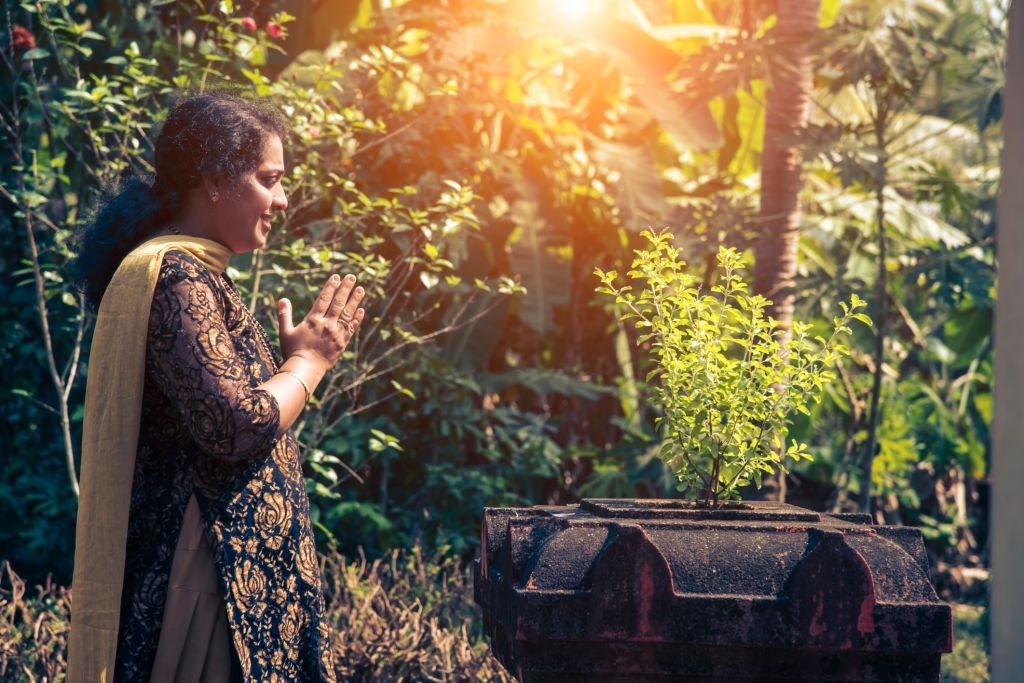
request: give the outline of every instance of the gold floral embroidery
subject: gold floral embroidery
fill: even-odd
[[[319,582],[319,566],[314,543],[312,538],[302,538],[299,544],[299,552],[297,558],[297,564],[301,578],[308,583]]]
[[[256,523],[261,529],[272,530],[290,526],[291,508],[290,504],[280,492],[265,493],[262,498],[263,504],[256,512],[254,518]]]
[[[143,425],[133,482],[117,680],[147,679],[159,632],[169,570],[185,505],[194,493],[211,539],[222,583],[226,588],[225,607],[234,645],[246,681],[334,681],[329,625],[325,617],[319,570],[296,443],[290,435],[274,440],[279,420],[274,398],[256,388],[272,375],[277,366],[251,316],[243,313],[226,287],[234,287],[188,256],[174,251],[165,258],[153,300],[148,341],[146,380],[142,412]]]

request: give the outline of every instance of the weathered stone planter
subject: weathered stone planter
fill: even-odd
[[[481,557],[475,572],[475,599],[482,609],[493,652],[522,681],[791,681],[938,681],[941,654],[952,650],[951,608],[938,599],[929,581],[927,556],[918,529],[872,525],[868,516],[822,514],[779,503],[756,503],[720,510],[695,509],[677,501],[594,500],[576,506],[491,509],[484,510]]]

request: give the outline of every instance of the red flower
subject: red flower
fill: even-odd
[[[257,30],[257,24],[254,18],[250,17],[246,17],[241,20],[242,26],[249,31],[253,31]]]
[[[37,44],[34,35],[27,29],[16,24],[12,29],[12,45],[15,51],[26,51],[35,48]]]
[[[272,38],[279,38],[283,35],[283,31],[281,27],[276,23],[270,20],[267,24],[267,31],[268,35]]]

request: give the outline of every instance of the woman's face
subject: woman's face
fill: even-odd
[[[264,247],[271,229],[271,221],[275,213],[286,210],[288,203],[280,182],[285,170],[282,143],[279,137],[272,135],[267,140],[260,162],[255,171],[224,185],[214,206],[216,240],[228,247],[234,253],[243,253]]]

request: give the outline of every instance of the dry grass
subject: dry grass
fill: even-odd
[[[63,680],[66,665],[65,656],[69,619],[70,592],[65,588],[49,583],[34,587],[30,594],[25,582],[14,572],[6,560],[0,566],[0,682],[28,681],[46,683]]]
[[[410,552],[393,552],[380,560],[349,559],[336,554],[322,557],[329,612],[335,625],[335,653],[339,680],[354,682],[414,681],[511,683],[513,679],[490,654],[481,632],[479,609],[472,601],[471,574],[452,560],[425,558],[417,549]],[[0,565],[0,683],[54,683],[64,679],[70,599],[69,589],[49,583],[30,587],[4,561]],[[942,659],[942,681],[952,683],[985,683],[989,680],[986,605],[954,605],[955,650]]]
[[[335,656],[339,680],[354,682],[389,681],[431,681],[448,682],[481,681],[509,682],[513,680],[490,654],[480,630],[477,608],[472,601],[472,583],[468,569],[460,568],[455,561],[430,559],[417,551],[394,553],[372,563],[364,558],[349,560],[337,554],[323,557],[324,577],[329,612],[336,627]],[[64,680],[70,600],[70,590],[50,583],[29,588],[4,560],[0,569],[0,682],[54,683]]]
[[[383,559],[369,562],[362,558],[352,561],[336,556],[325,559],[324,576],[329,603],[328,608],[336,623],[335,655],[339,679],[349,681],[514,681],[491,655],[481,631],[478,608],[472,601],[472,582],[468,570],[459,568],[453,560],[426,560],[417,549],[409,553],[392,553]]]

